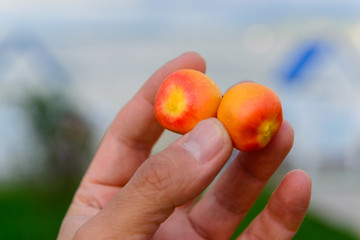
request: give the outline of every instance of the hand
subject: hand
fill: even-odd
[[[134,97],[118,114],[106,133],[93,160],[78,189],[63,222],[58,236],[58,240],[77,239],[203,239],[229,239],[257,198],[268,180],[278,167],[291,149],[293,142],[293,130],[285,120],[280,130],[270,145],[260,151],[251,153],[240,153],[236,158],[199,201],[195,201],[218,174],[228,159],[232,151],[232,143],[226,130],[217,119],[208,119],[201,122],[189,133],[180,138],[161,153],[149,157],[152,147],[163,131],[153,115],[153,104],[157,89],[166,76],[180,68],[190,68],[205,72],[205,61],[196,53],[186,53],[166,64],[154,73]],[[302,171],[296,170],[287,174],[274,192],[265,208],[238,239],[291,239],[299,227],[308,208],[311,192],[311,181],[308,175]]]

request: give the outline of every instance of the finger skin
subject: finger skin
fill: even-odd
[[[197,231],[206,238],[215,239],[229,239],[258,197],[268,180],[284,160],[293,145],[294,133],[290,125],[285,120],[278,133],[270,144],[265,148],[259,151],[248,153],[240,153],[234,160],[214,185],[196,205],[194,206],[189,215],[189,219]]]
[[[309,206],[311,195],[311,177],[301,170],[294,170],[287,174],[272,195],[266,207],[254,221],[250,225],[236,240],[257,239],[267,239],[288,240],[292,239],[302,222]]]
[[[148,157],[152,147],[161,134],[163,129],[158,123],[155,117],[154,112],[153,105],[156,93],[163,80],[171,73],[179,69],[186,68],[195,69],[204,72],[206,67],[206,63],[202,57],[195,53],[190,52],[184,54],[173,60],[167,63],[151,76],[149,79],[137,93],[124,107],[117,115],[104,137],[100,146],[85,176],[86,181],[87,180],[105,185],[120,186],[125,185],[142,162]]]
[[[162,152],[151,157],[143,163],[133,177],[119,193],[104,209],[81,228],[77,235],[77,239],[148,239],[152,237],[163,222],[172,214],[176,207],[182,206],[201,194],[221,170],[232,152],[232,142],[226,130],[219,120],[212,118],[200,122],[190,133],[185,135]]]

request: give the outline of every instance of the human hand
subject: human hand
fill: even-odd
[[[186,53],[166,64],[151,76],[130,102],[120,111],[106,133],[93,160],[78,189],[64,219],[57,240],[80,239],[195,239],[229,239],[257,198],[268,180],[278,167],[291,149],[293,142],[293,130],[285,120],[274,140],[265,148],[259,151],[250,153],[240,153],[200,200],[196,200],[218,174],[232,153],[232,143],[226,130],[217,119],[208,119],[201,122],[189,133],[185,135],[160,153],[149,157],[154,144],[160,136],[163,130],[155,118],[153,111],[153,105],[156,92],[162,81],[167,75],[181,68],[191,68],[204,72],[206,67],[203,59],[195,53]],[[291,239],[299,227],[308,208],[311,192],[311,179],[304,171],[296,170],[287,174],[274,192],[264,210],[237,239]]]

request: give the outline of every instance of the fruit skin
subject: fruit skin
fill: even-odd
[[[154,104],[154,109],[155,115],[160,125],[167,129],[177,133],[184,134],[190,131],[200,121],[212,117],[216,117],[218,107],[222,98],[222,94],[220,90],[213,80],[206,75],[198,71],[190,69],[182,69],[171,74],[164,80],[157,93]]]
[[[217,117],[224,125],[228,131],[233,143],[234,147],[239,150],[244,152],[255,151],[264,147],[268,144],[278,131],[282,123],[283,117],[281,103],[279,98],[273,90],[260,84],[251,82],[246,82],[244,83],[239,83],[228,90],[223,97],[218,110]]]

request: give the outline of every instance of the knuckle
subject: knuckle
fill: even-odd
[[[240,203],[242,202],[237,201],[220,190],[218,190],[213,192],[214,197],[216,201],[221,206],[228,212],[235,214],[239,216],[243,216],[246,215],[248,209],[247,208],[245,205]]]
[[[143,181],[149,186],[154,189],[158,192],[163,192],[170,188],[171,187],[172,179],[172,167],[168,165],[172,162],[171,160],[166,154],[160,153],[154,157],[147,160],[147,162],[144,167],[143,171],[141,172]]]

